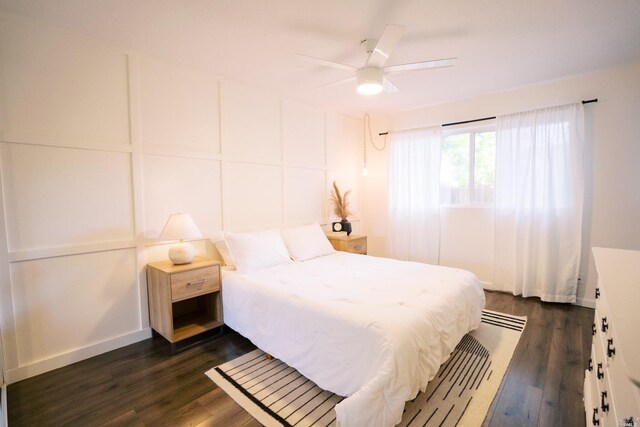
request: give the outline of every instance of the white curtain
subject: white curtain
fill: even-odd
[[[527,297],[538,296],[544,301],[557,302],[575,302],[581,252],[581,234],[584,186],[583,175],[583,104],[572,104],[563,106],[498,117],[496,137],[496,191],[494,273],[493,284],[496,289]]]
[[[439,207],[441,126],[428,128],[392,133],[390,143],[389,186],[389,231],[391,256],[398,259],[439,264],[440,232],[440,212]]]

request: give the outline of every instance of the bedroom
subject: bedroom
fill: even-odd
[[[150,341],[145,264],[166,259],[168,246],[156,239],[171,212],[189,212],[205,238],[194,243],[200,256],[218,257],[210,239],[220,230],[243,231],[330,222],[329,187],[334,180],[352,192],[354,234],[367,236],[368,254],[387,257],[393,229],[389,224],[387,194],[389,148],[379,152],[367,141],[367,177],[363,176],[364,113],[371,114],[373,141],[380,148],[385,140],[380,133],[520,112],[598,98],[598,102],[585,105],[585,136],[591,159],[586,181],[584,230],[577,305],[593,308],[597,277],[590,247],[640,249],[639,137],[640,91],[640,3],[634,0],[613,3],[581,2],[506,5],[496,0],[479,10],[461,2],[356,2],[306,3],[303,11],[294,2],[149,2],[1,1],[0,39],[2,135],[0,147],[2,195],[0,230],[0,306],[4,379],[9,385],[9,408],[13,389],[28,378],[135,343]],[[321,89],[316,87],[347,77],[343,71],[324,68],[295,55],[301,53],[359,66],[367,59],[359,44],[363,38],[380,36],[387,23],[409,27],[389,61],[394,64],[457,56],[455,67],[407,73],[392,79],[402,91],[363,98],[348,84]],[[441,215],[440,264],[473,271],[486,286],[493,270],[493,226],[491,209],[445,206]],[[247,345],[235,337],[226,348]]]

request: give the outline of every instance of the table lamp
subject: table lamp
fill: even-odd
[[[194,239],[201,238],[202,234],[189,214],[183,213],[175,213],[171,214],[158,238],[161,240],[179,240],[179,242],[171,246],[168,253],[170,260],[175,264],[187,264],[191,262],[195,255],[195,248],[189,243],[184,241],[184,239]]]

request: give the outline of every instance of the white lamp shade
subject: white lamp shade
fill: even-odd
[[[201,238],[202,234],[189,214],[183,213],[176,213],[171,214],[158,238],[161,240],[173,240],[194,239]]]

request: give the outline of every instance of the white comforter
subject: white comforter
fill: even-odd
[[[405,401],[412,399],[426,386],[466,332],[478,327],[485,301],[484,294],[476,276],[465,270],[339,252],[307,261],[276,266],[247,274],[228,273],[224,275],[222,287],[225,323],[264,350],[295,368],[322,388],[347,397],[336,406],[337,423],[340,427],[363,426],[393,426],[401,421]]]

